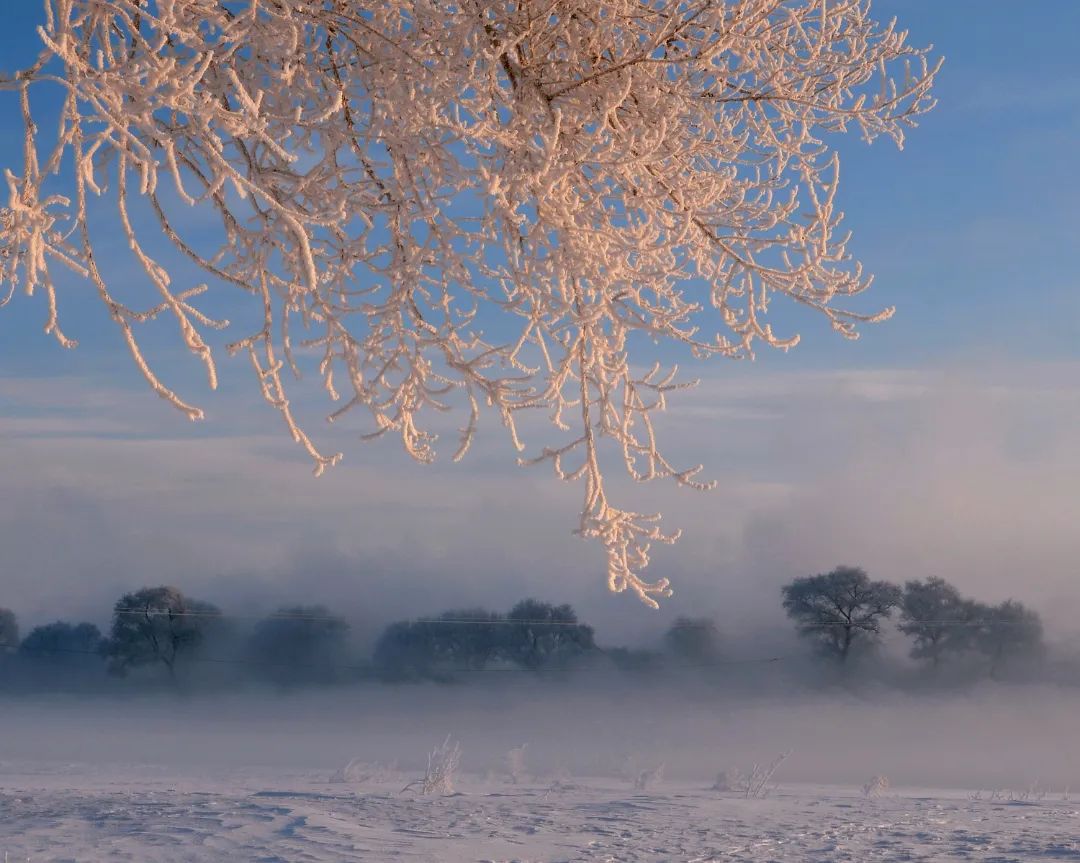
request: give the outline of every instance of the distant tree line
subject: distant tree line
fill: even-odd
[[[597,647],[592,627],[580,621],[573,608],[525,598],[503,614],[482,608],[453,609],[434,616],[393,622],[382,631],[368,656],[354,649],[349,623],[322,605],[285,605],[244,628],[211,603],[186,596],[175,587],[159,586],[126,593],[115,602],[106,634],[93,624],[58,621],[33,628],[22,639],[14,612],[0,607],[0,670],[40,685],[63,686],[97,677],[169,684],[191,679],[229,681],[245,678],[281,686],[342,683],[367,677],[390,681],[453,681],[477,672],[504,669],[535,673],[560,672],[597,660],[625,671],[660,674],[674,667],[702,671],[727,664],[720,630],[710,617],[679,617],[667,630],[660,650]],[[966,597],[940,577],[908,581],[902,586],[872,579],[861,568],[841,566],[829,572],[797,578],[782,587],[782,606],[814,654],[842,669],[875,652],[889,621],[895,620],[897,633],[910,641],[910,657],[930,673],[953,661],[974,664],[995,678],[1010,664],[1041,658],[1045,650],[1040,616],[1014,599],[991,606]]]
[[[551,604],[526,598],[504,615],[477,608],[448,611],[432,619],[392,623],[380,636],[374,650],[374,664],[382,676],[389,679],[445,678],[463,669],[482,670],[501,663],[533,671],[561,668],[597,650],[592,628],[579,622],[572,606]]]
[[[862,568],[841,566],[829,572],[795,579],[782,588],[783,606],[803,637],[813,643],[820,653],[840,663],[847,663],[851,657],[875,647],[880,642],[883,623],[897,613],[899,632],[911,639],[910,657],[935,669],[946,661],[975,654],[986,658],[992,677],[1011,661],[1039,658],[1044,650],[1042,622],[1037,614],[1014,599],[992,606],[962,596],[956,588],[939,577],[907,581],[902,587],[885,581],[873,581]]]
[[[284,684],[295,682],[330,682],[341,677],[341,663],[348,654],[348,624],[321,605],[284,607],[258,621],[247,633],[241,633],[214,604],[188,597],[175,587],[160,586],[124,594],[114,605],[108,633],[103,635],[94,624],[59,621],[34,628],[20,643],[12,612],[0,609],[0,648],[6,648],[25,675],[41,682],[70,683],[95,672],[115,678],[132,678],[142,682],[157,677],[173,682],[193,665],[201,667],[200,679],[236,677],[222,673],[222,669],[243,669],[246,676]],[[218,674],[208,673],[207,667],[217,667]]]
[[[564,669],[583,656],[597,652],[592,628],[578,621],[574,608],[526,598],[504,614],[476,608],[452,610],[434,617],[390,623],[379,637],[372,656],[361,656],[352,648],[349,623],[322,605],[282,606],[244,630],[213,604],[187,596],[173,586],[159,586],[126,593],[114,604],[109,631],[104,634],[93,624],[58,621],[33,628],[21,641],[16,617],[9,609],[0,609],[0,663],[17,668],[39,683],[63,684],[96,672],[115,678],[174,681],[179,678],[232,679],[242,676],[279,685],[326,684],[369,677],[392,681],[453,679],[460,674],[502,666],[536,672]]]

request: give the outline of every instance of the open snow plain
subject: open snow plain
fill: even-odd
[[[429,797],[399,792],[404,778],[387,776],[357,785],[333,783],[316,774],[186,778],[137,767],[105,771],[7,766],[0,796],[0,845],[13,861],[214,861],[526,861],[921,861],[970,860],[1020,863],[1080,859],[1080,803],[1053,793],[1038,801],[973,799],[959,793],[908,790],[867,799],[856,789],[794,785],[778,789],[765,799],[745,799],[686,782],[664,781],[643,792],[611,780],[582,778],[560,788],[547,781],[516,785],[464,774],[454,794]]]
[[[1080,794],[1067,793],[1068,777],[1080,776],[1080,698],[1031,687],[1005,688],[943,699],[853,698],[675,700],[660,693],[515,692],[502,689],[407,688],[300,695],[76,700],[61,698],[0,700],[0,850],[11,863],[50,861],[575,861],[1018,861],[1080,860]],[[463,757],[453,793],[427,796],[402,787],[424,772],[425,752],[449,732],[462,742]],[[766,797],[711,790],[718,769],[762,763],[790,749]],[[504,754],[525,743],[525,774],[512,782]],[[866,797],[860,787],[874,775],[890,775],[892,786]],[[634,779],[664,764],[663,775],[636,789]]]

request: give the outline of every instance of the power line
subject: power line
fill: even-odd
[[[291,620],[321,622],[341,622],[343,618],[335,616],[285,612],[273,612],[262,615],[227,614],[215,611],[196,611],[161,609],[114,609],[113,614],[143,617],[192,618],[244,620]],[[550,626],[581,627],[589,625],[579,621],[541,619],[521,619],[504,617],[482,618],[450,617],[440,616],[403,619],[396,623]],[[1020,621],[976,619],[901,619],[898,624],[905,626],[923,625],[969,627],[990,626],[1028,626],[1028,621]],[[878,625],[880,621],[854,620],[850,621],[839,620],[793,624],[800,629],[836,627],[867,628]],[[675,621],[669,625],[668,629],[695,628],[701,623],[694,620]],[[880,622],[892,619],[887,617]]]
[[[225,658],[194,655],[185,655],[183,660],[185,664],[193,662],[245,666],[279,667],[293,669],[312,669],[374,672],[379,669],[375,664],[355,665],[340,663],[306,663],[238,658]],[[758,658],[725,660],[716,660],[703,663],[682,662],[678,663],[664,662],[665,667],[688,668],[700,669],[704,667],[767,664],[778,663],[792,658],[787,656],[774,656]],[[60,654],[65,655],[91,656],[101,659],[107,659],[108,655],[96,650],[44,647],[39,648],[7,645],[0,645],[0,650],[15,654],[22,653],[32,653],[42,655]],[[450,671],[466,671],[474,673],[507,672],[528,673],[526,669],[504,669],[451,667],[444,669]],[[606,656],[609,651],[599,648],[594,653]],[[431,670],[441,670],[437,666]]]
[[[374,665],[359,666],[336,663],[298,663],[287,661],[211,657],[196,655],[184,655],[184,662],[195,662],[232,665],[258,666],[318,669],[332,668],[341,670],[370,671],[374,670]],[[5,646],[0,648],[11,653],[31,653],[41,655],[52,655],[56,654],[69,655],[91,656],[106,660],[109,656],[97,650],[85,650],[66,648],[43,647],[39,648],[18,646]]]
[[[256,620],[289,620],[327,622],[341,622],[343,618],[331,615],[319,615],[302,613],[276,612],[260,615],[225,614],[217,611],[196,611],[161,609],[114,609],[113,614],[143,617],[164,617],[168,618],[187,617],[211,619]],[[588,624],[578,621],[539,619],[522,619],[501,617],[485,618],[452,618],[440,616],[412,618],[396,622],[412,623],[451,624],[559,626],[576,627],[588,626]]]

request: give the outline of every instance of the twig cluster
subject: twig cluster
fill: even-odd
[[[139,325],[168,316],[215,388],[217,371],[211,330],[229,326],[199,309],[207,290],[235,290],[259,320],[226,346],[249,357],[260,390],[321,471],[341,458],[309,438],[290,400],[286,377],[311,357],[339,418],[357,409],[367,415],[367,437],[396,434],[411,457],[429,463],[436,455],[432,416],[459,407],[464,413],[454,459],[468,451],[484,408],[498,416],[519,452],[527,449],[517,427],[523,411],[542,410],[555,430],[522,464],[549,463],[559,477],[585,486],[578,533],[603,543],[611,590],[631,590],[650,606],[671,592],[666,579],[644,580],[651,544],[678,538],[658,527],[659,516],[619,507],[609,499],[603,465],[620,462],[635,480],[665,479],[700,489],[699,466],[675,466],[656,442],[654,418],[681,383],[658,363],[672,345],[697,358],[751,356],[755,341],[787,350],[799,337],[775,333],[765,317],[777,294],[820,313],[844,336],[855,338],[857,323],[886,319],[892,310],[864,314],[844,304],[871,283],[849,254],[836,201],[840,162],[826,137],[849,130],[902,143],[904,130],[934,104],[929,92],[937,67],[894,26],[873,21],[867,0],[725,0],[721,2],[574,0],[444,3],[439,0],[268,0],[244,5],[218,0],[47,0],[38,61],[0,83],[17,93],[25,143],[22,169],[5,171],[7,201],[0,210],[0,285],[47,295],[46,329],[65,347],[74,345],[61,326],[55,267],[69,268],[94,288],[151,388],[194,420],[204,413],[164,382],[140,346]],[[111,198],[123,240],[143,275],[148,298],[137,305],[120,298],[101,266],[104,232],[90,215],[93,196]],[[43,135],[30,96],[43,85],[59,88],[63,100],[54,140]],[[172,261],[179,252],[206,280],[179,286]],[[161,232],[172,247],[167,256],[147,236]],[[69,190],[60,195],[48,178],[59,171]],[[210,218],[192,227],[191,207]]]

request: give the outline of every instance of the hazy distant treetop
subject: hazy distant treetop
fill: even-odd
[[[671,625],[664,636],[665,644],[672,653],[685,660],[695,663],[707,664],[720,658],[720,635],[715,622],[710,617],[694,618],[679,616]]]
[[[482,608],[466,608],[446,611],[434,618],[392,623],[381,634],[375,646],[374,663],[383,673],[393,677],[433,676],[446,678],[461,670],[481,670],[504,654],[508,632],[503,615]]]
[[[282,607],[263,618],[255,625],[255,636],[265,633],[267,637],[272,638],[282,635],[305,637],[309,632],[320,637],[327,632],[337,635],[345,635],[351,627],[344,618],[332,614],[325,605],[297,605]]]
[[[91,656],[97,656],[102,642],[102,636],[97,626],[90,623],[73,624],[65,621],[56,621],[33,628],[20,645],[20,652],[32,658],[44,658],[64,660],[71,662]]]
[[[1018,659],[1030,659],[1038,657],[1044,649],[1042,621],[1039,615],[1018,601],[1010,600],[994,606],[979,604],[975,607],[974,617],[978,624],[975,631],[974,644],[990,661],[991,674],[996,674],[1007,661]]]
[[[338,678],[347,661],[346,650],[350,627],[346,620],[332,614],[324,605],[283,607],[259,621],[254,628],[249,645],[249,659],[263,676],[281,683],[297,681],[326,681]]]
[[[939,577],[930,577],[925,580],[913,580],[906,582],[901,600],[899,630],[913,639],[912,658],[927,660],[936,667],[947,652],[959,653],[970,646],[976,633],[975,620],[979,613],[977,604],[963,598],[955,587]]]
[[[248,354],[262,392],[321,470],[340,456],[322,451],[299,425],[286,392],[285,375],[310,362],[337,407],[333,419],[359,408],[373,437],[390,431],[421,462],[435,458],[431,416],[447,407],[465,412],[455,459],[466,453],[483,410],[498,415],[519,451],[518,412],[539,407],[555,427],[522,463],[550,462],[560,477],[585,483],[579,532],[604,544],[611,590],[631,589],[648,604],[669,593],[668,581],[642,579],[652,541],[673,541],[652,516],[620,509],[607,499],[601,463],[612,458],[638,480],[665,478],[693,487],[699,468],[673,465],[659,450],[650,419],[677,385],[674,372],[660,369],[673,355],[750,356],[756,341],[787,349],[798,335],[771,331],[767,305],[777,294],[824,315],[843,336],[854,337],[857,322],[887,318],[890,310],[864,315],[845,304],[871,282],[849,254],[836,200],[840,161],[827,136],[854,130],[869,141],[883,134],[901,145],[905,128],[934,104],[929,92],[937,67],[894,26],[873,21],[868,0],[728,0],[696,3],[583,0],[442,3],[437,0],[273,0],[244,4],[215,0],[51,0],[37,62],[0,82],[17,93],[7,116],[25,129],[25,163],[5,173],[9,198],[0,212],[0,284],[47,296],[45,330],[68,347],[53,269],[66,266],[95,290],[151,388],[194,420],[204,415],[153,370],[139,345],[139,325],[159,316],[174,317],[182,340],[216,386],[214,328],[229,328],[199,311],[200,295],[209,289],[245,296],[259,322],[233,334],[227,350]],[[141,301],[135,285],[114,285],[100,251],[118,232],[145,275]],[[39,87],[51,87],[62,96],[61,119],[40,115]],[[175,283],[177,249],[209,284]],[[88,198],[101,194],[116,204],[115,220],[88,216]],[[616,444],[601,454],[601,436]]]
[[[555,605],[534,599],[526,599],[519,602],[508,612],[503,643],[507,658],[527,668],[535,670],[547,666],[556,665],[595,649],[594,633],[592,627],[580,623],[573,608],[569,604]]]
[[[19,630],[16,616],[13,611],[6,608],[0,608],[0,651],[8,647],[8,649],[17,647],[19,643]]]
[[[504,619],[502,615],[482,608],[466,608],[446,611],[435,620],[426,625],[434,642],[436,655],[450,663],[479,670],[498,657],[502,648],[502,639],[505,633]]]
[[[864,570],[856,567],[840,566],[827,573],[797,578],[782,588],[783,605],[787,613],[798,625],[801,634],[817,641],[824,650],[842,661],[847,659],[854,644],[877,641],[882,621],[889,617],[902,598],[898,586],[884,581],[872,581]]]

